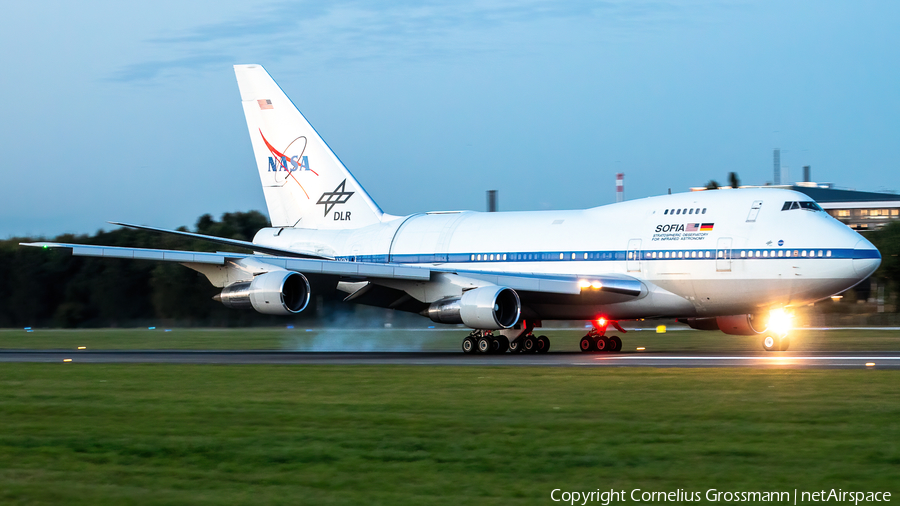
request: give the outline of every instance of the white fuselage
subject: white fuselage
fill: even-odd
[[[626,275],[640,280],[648,287],[649,295],[636,300],[600,303],[588,297],[538,297],[522,301],[536,317],[544,319],[571,319],[592,318],[602,314],[615,319],[712,316],[752,313],[774,307],[803,305],[839,293],[868,277],[880,264],[880,255],[870,242],[824,212],[807,209],[782,210],[785,202],[811,202],[808,196],[784,189],[742,189],[698,192],[653,197],[582,210],[485,213],[468,211],[419,214],[403,217],[386,216],[382,223],[350,230],[316,230],[296,228],[264,228],[254,239],[255,243],[312,252],[346,261],[431,265],[451,270],[527,274],[575,275],[590,281],[591,276]]]

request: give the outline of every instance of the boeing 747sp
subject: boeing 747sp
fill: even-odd
[[[231,308],[251,308],[265,314],[290,315],[302,312],[316,289],[345,291],[346,301],[421,314],[437,323],[462,324],[473,330],[462,342],[464,352],[548,351],[550,340],[533,332],[545,320],[587,320],[594,326],[581,341],[582,351],[620,351],[621,338],[605,334],[609,325],[621,331],[620,320],[676,318],[695,328],[760,337],[766,350],[787,350],[789,337],[770,316],[838,294],[867,278],[880,264],[880,254],[869,241],[830,216],[804,194],[780,189],[737,189],[658,196],[581,210],[508,212],[441,211],[399,216],[384,213],[279,87],[259,64],[234,66],[250,138],[272,226],[259,231],[251,242],[123,224],[130,227],[191,236],[252,251],[246,254],[196,252],[47,243],[25,245],[68,249],[75,255],[177,262],[202,273],[222,292],[215,298]]]

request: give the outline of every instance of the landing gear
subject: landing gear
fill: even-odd
[[[786,336],[781,337],[773,336],[766,336],[763,340],[763,348],[767,351],[787,351],[790,345],[790,338]]]
[[[605,336],[607,326],[611,324],[617,329],[622,332],[627,332],[615,321],[610,321],[602,318],[596,321],[592,321],[593,326],[587,334],[580,340],[579,347],[582,352],[617,352],[621,350],[622,346],[622,340],[617,336]]]
[[[515,329],[504,329],[495,333],[489,330],[473,330],[462,342],[463,353],[478,353],[489,354],[510,352],[515,353],[521,352],[526,353],[547,353],[550,348],[550,340],[544,335],[537,337],[531,332],[535,327],[535,323],[540,327],[540,322],[522,322],[522,327]]]
[[[493,335],[491,331],[475,330],[462,341],[462,348],[463,352],[468,354],[475,353],[481,353],[485,354],[492,353],[504,353],[513,347],[506,337],[501,335],[497,336]]]

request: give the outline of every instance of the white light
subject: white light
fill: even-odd
[[[783,336],[787,335],[792,328],[792,323],[793,315],[788,313],[783,309],[772,309],[770,313],[768,329],[769,330],[779,335]]]
[[[591,282],[586,280],[579,280],[578,285],[581,288],[587,288],[591,286]]]
[[[598,281],[595,281],[591,283],[590,282],[590,286],[595,289],[599,289],[602,288],[602,283]]]

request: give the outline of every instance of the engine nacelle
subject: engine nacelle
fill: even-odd
[[[310,299],[310,286],[306,277],[297,272],[282,270],[277,270],[258,275],[251,281],[235,283],[224,288],[222,292],[214,298],[230,308],[252,308],[261,313],[276,315],[288,315],[300,313],[307,305]]]
[[[698,330],[711,331],[720,330],[716,317],[707,317],[703,318],[690,318],[678,319],[678,321],[687,325],[691,328]]]
[[[721,317],[716,317],[716,322],[720,330],[726,334],[737,335],[758,335],[766,332],[768,327],[768,321],[765,315],[757,315],[746,314],[742,315],[737,315]]]
[[[517,293],[511,288],[496,286],[485,286],[466,291],[461,297],[450,297],[434,302],[424,313],[436,323],[457,324],[461,323],[471,328],[486,330],[494,330],[511,328],[518,322],[521,312],[521,305]]]

